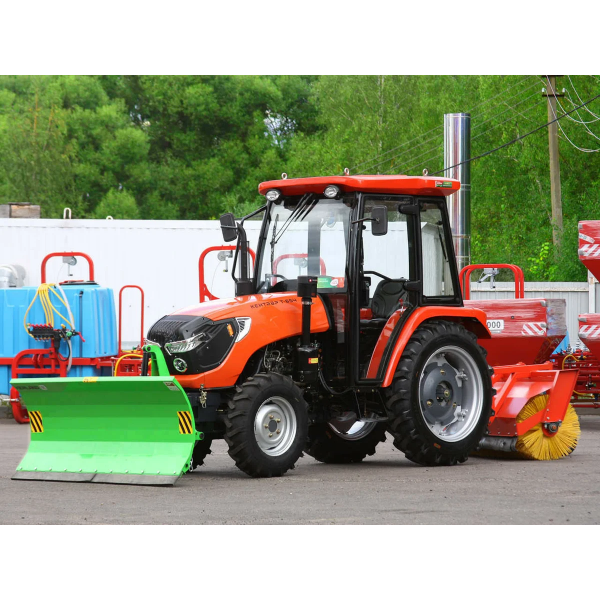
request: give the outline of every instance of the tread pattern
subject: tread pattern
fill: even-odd
[[[453,444],[442,445],[432,441],[431,436],[416,415],[418,399],[412,399],[414,381],[418,381],[417,362],[431,343],[440,338],[459,340],[473,344],[485,362],[487,351],[477,344],[477,337],[458,323],[440,320],[430,320],[418,327],[407,344],[398,364],[392,384],[389,389],[386,401],[386,407],[390,416],[388,428],[394,439],[394,446],[402,451],[409,460],[424,466],[448,466],[463,463],[468,459],[469,454],[477,445],[487,426],[491,409],[491,371],[489,367],[481,372],[486,392],[485,402],[479,424],[468,439],[474,440],[469,447],[465,447],[465,443],[456,443],[456,448],[452,448]]]
[[[387,425],[383,423],[379,424],[365,437],[357,440],[350,440],[342,438],[334,433],[325,422],[309,426],[308,440],[305,449],[306,454],[321,462],[331,464],[348,464],[361,462],[365,457],[375,455],[377,445],[387,439],[385,433]]]
[[[202,440],[198,440],[194,448],[192,456],[192,470],[204,464],[204,460],[206,456],[212,453],[210,447],[212,442],[211,438],[207,436]]]
[[[228,411],[224,420],[225,428],[224,438],[229,447],[228,452],[238,468],[252,477],[269,477],[280,476],[294,467],[296,461],[300,458],[306,440],[308,424],[307,408],[301,392],[290,378],[276,373],[261,373],[247,379],[241,386],[237,386],[235,395],[228,401]],[[254,435],[254,418],[262,402],[270,396],[283,396],[294,404],[297,421],[297,429],[296,440],[288,451],[280,456],[268,456],[259,448]]]

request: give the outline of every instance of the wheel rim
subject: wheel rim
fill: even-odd
[[[437,350],[429,357],[424,366],[419,381],[419,406],[423,417],[430,430],[438,439],[448,442],[457,442],[469,436],[476,427],[479,422],[483,407],[483,380],[476,362],[469,352],[458,346],[446,346]]]
[[[297,420],[295,411],[289,401],[282,397],[274,396],[262,403],[257,412],[254,423],[255,437],[259,447],[264,453],[270,456],[280,456],[289,450],[295,440],[297,429]]]
[[[343,439],[351,441],[357,441],[369,435],[373,431],[377,424],[376,422],[365,422],[358,420],[356,420],[349,430],[345,432],[338,430],[335,425],[335,420],[331,420],[328,424],[332,431],[338,436]]]

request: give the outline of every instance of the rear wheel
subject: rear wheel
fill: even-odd
[[[267,477],[280,476],[293,467],[302,454],[307,437],[308,421],[306,404],[299,389],[290,378],[274,373],[256,375],[237,388],[237,392],[229,402],[225,425],[226,429],[224,437],[229,446],[229,454],[241,470],[253,477]]]
[[[308,440],[305,449],[306,454],[323,463],[338,464],[358,463],[366,457],[375,454],[376,446],[381,442],[385,441],[385,435],[386,425],[382,423],[357,421],[345,433],[341,428],[337,429],[335,420],[328,423],[313,424],[309,427]]]
[[[486,430],[491,410],[492,396],[490,369],[485,359],[485,350],[478,345],[476,336],[457,323],[438,320],[422,324],[411,337],[400,359],[386,403],[390,418],[389,429],[394,438],[394,445],[404,453],[408,459],[422,465],[452,465],[466,461],[470,452],[474,450]]]

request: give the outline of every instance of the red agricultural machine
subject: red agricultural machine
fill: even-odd
[[[579,371],[574,392],[573,406],[580,408],[600,408],[600,314],[596,313],[579,314],[579,338],[587,348],[580,348],[570,349],[555,356],[556,368]],[[596,279],[600,279],[600,221],[580,221],[579,226],[579,258],[586,267]]]
[[[32,444],[14,478],[172,485],[181,474],[203,463],[213,439],[226,439],[231,457],[242,471],[254,477],[280,476],[293,467],[303,452],[325,463],[354,463],[374,453],[387,432],[408,459],[423,466],[462,464],[474,450],[503,450],[542,460],[569,455],[577,444],[579,425],[568,404],[577,373],[553,370],[550,363],[536,364],[553,346],[549,328],[534,329],[530,339],[522,334],[529,323],[548,323],[555,306],[551,301],[518,299],[506,315],[496,316],[496,306],[462,301],[445,198],[459,189],[460,182],[446,178],[368,175],[276,180],[258,186],[267,203],[238,222],[231,213],[220,218],[225,243],[236,242],[232,268],[236,289],[234,299],[208,301],[159,319],[148,332],[140,377],[100,377],[90,381],[62,378],[38,380],[34,386],[13,382],[43,424],[43,431],[32,433]],[[263,219],[253,269],[243,222],[262,212]],[[94,428],[83,425],[83,413],[98,419]],[[505,322],[499,334],[490,320]]]

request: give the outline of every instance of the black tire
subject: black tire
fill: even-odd
[[[205,436],[204,440],[198,440],[195,445],[192,456],[192,463],[191,468],[192,470],[204,464],[204,460],[208,454],[211,454],[210,445],[211,447],[212,439],[210,436]]]
[[[387,394],[386,406],[390,417],[388,428],[394,439],[394,445],[405,454],[408,459],[418,464],[427,466],[452,465],[465,462],[486,432],[492,405],[491,370],[486,361],[486,351],[477,344],[477,337],[459,324],[441,320],[432,320],[423,324],[415,331],[405,348],[397,367],[393,382]],[[457,434],[442,432],[443,422],[435,429],[438,424],[435,420],[442,412],[442,421],[456,420],[458,411],[462,419],[446,426],[456,428]],[[455,409],[467,404],[470,400],[473,408],[471,416]],[[435,352],[446,348],[453,349],[439,354]],[[435,398],[422,398],[421,394]]]
[[[368,456],[374,455],[378,444],[385,441],[386,423],[375,423],[374,428],[362,437],[357,438],[347,437],[333,429],[328,423],[320,423],[309,426],[308,438],[305,450],[306,454],[321,462],[331,464],[347,464],[360,462]]]
[[[293,467],[301,455],[306,442],[308,426],[307,407],[300,390],[289,377],[274,373],[267,373],[248,378],[241,386],[237,387],[236,393],[228,403],[228,411],[224,422],[226,428],[224,438],[229,447],[228,451],[238,468],[252,477],[271,477],[280,476]]]

